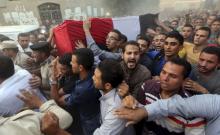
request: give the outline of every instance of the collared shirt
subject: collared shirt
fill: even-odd
[[[29,110],[23,111],[13,116],[9,117],[0,117],[0,135],[45,135],[41,132],[40,127],[40,121],[44,114],[49,111],[53,113],[57,116],[59,120],[59,124],[62,129],[65,128],[66,128],[71,124],[72,120],[72,119],[71,115],[61,108],[52,100],[46,102],[39,108],[40,112],[35,112],[31,110]]]
[[[115,110],[121,107],[121,100],[117,93],[116,89],[113,89],[107,93],[106,92],[105,96],[101,90],[102,97],[98,100],[100,100],[101,116],[101,126],[94,131],[93,135],[120,135],[123,131],[125,128],[126,121],[122,119],[116,118],[118,117],[113,114]]]
[[[33,52],[31,48],[30,49],[30,45],[26,48],[22,48],[20,44],[17,44],[19,51],[20,52],[25,53],[30,56],[31,56],[32,51]]]
[[[89,72],[87,78],[83,80],[77,80],[74,86],[74,88],[72,88],[70,96],[66,98],[67,107],[70,108],[77,109],[79,113],[80,117],[80,121],[85,135],[91,135],[94,131],[94,130],[100,126],[100,120],[99,122],[100,114],[100,105],[99,100],[100,96],[101,96],[99,91],[95,89],[92,78],[93,73],[91,72]]]
[[[193,117],[200,117],[205,118],[207,123],[205,127],[205,134],[208,135],[219,135],[220,133],[220,127],[219,129],[220,121],[220,95],[204,94],[202,95],[198,95],[187,98],[182,98],[181,96],[177,95],[174,96],[168,99],[162,100],[160,100],[154,103],[150,104],[146,106],[145,107],[148,113],[148,119],[149,121],[162,118],[163,117],[178,115],[185,118],[189,119]]]
[[[17,113],[19,111],[24,107],[24,103],[19,99],[15,96],[19,94],[20,94],[20,90],[24,89],[31,90],[31,88],[28,82],[29,82],[29,79],[33,77],[31,75],[28,71],[21,69],[20,69],[12,76],[7,79],[0,84],[0,116],[10,116]],[[37,95],[41,97],[42,100],[46,100],[45,99],[42,95],[37,89],[36,91]]]
[[[121,53],[119,51],[115,52],[110,52],[103,50],[101,50],[95,42],[94,40],[91,36],[87,35],[86,36],[87,44],[87,48],[91,49],[93,51],[94,55],[102,58],[102,60],[106,59],[110,59],[121,60]]]

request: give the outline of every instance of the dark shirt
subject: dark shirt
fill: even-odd
[[[152,76],[158,76],[160,73],[163,67],[166,62],[165,60],[164,53],[162,52],[160,52],[156,54],[153,59],[152,72],[151,70]]]
[[[150,70],[151,71],[152,70],[152,66],[153,62],[151,58],[149,57],[147,53],[145,53],[140,56],[139,64],[140,64],[144,66]]]
[[[166,118],[162,118],[154,121],[150,121],[145,123],[145,127],[150,131],[156,134],[157,135],[183,135],[187,132],[194,133],[202,127],[199,126],[203,126],[206,124],[205,123],[204,119],[198,118],[186,119],[182,117],[176,116],[170,116]],[[140,103],[144,104],[144,105],[153,103],[161,99],[161,98],[160,94],[161,90],[160,82],[158,81],[153,80],[149,80],[142,84],[142,89],[138,94],[138,98]],[[177,94],[185,98],[192,96],[189,92],[185,90],[180,88]]]
[[[66,99],[67,103],[67,106],[74,109],[75,107],[78,111],[80,116],[80,121],[85,135],[92,135],[95,129],[99,127],[100,127],[100,106],[99,99],[101,95],[99,91],[95,89],[92,78],[93,73],[89,73],[87,78],[84,80],[77,80],[74,87],[71,91],[71,92],[70,96]]]

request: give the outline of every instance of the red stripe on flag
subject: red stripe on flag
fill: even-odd
[[[83,22],[81,21],[69,20],[64,21],[64,22],[54,29],[54,35],[55,41],[58,51],[59,54],[61,55],[67,52],[72,52],[75,48],[75,43],[77,40],[81,40],[85,43],[86,43],[85,34],[83,30]],[[97,44],[105,45],[105,39],[108,33],[113,29],[113,25],[112,20],[111,18],[92,18],[91,21],[91,27],[90,31],[93,37]]]

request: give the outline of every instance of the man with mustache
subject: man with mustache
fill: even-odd
[[[126,42],[123,49],[122,50],[123,54],[122,55],[123,62],[122,60],[121,65],[123,69],[125,75],[124,79],[127,84],[128,84],[129,88],[129,93],[135,97],[137,97],[137,94],[140,89],[142,83],[146,80],[151,78],[151,74],[149,70],[145,67],[139,64],[138,63],[138,62],[140,58],[140,48],[138,43],[134,41],[128,41],[130,42]]]
[[[208,47],[204,49],[203,49],[201,53],[200,54],[197,66],[193,69],[191,74],[190,77],[192,79],[187,79],[187,80],[184,85],[185,88],[189,90],[195,91],[201,93],[207,93],[216,94],[220,94],[220,83],[218,79],[220,78],[220,71],[216,69],[220,66],[220,48],[216,47]]]

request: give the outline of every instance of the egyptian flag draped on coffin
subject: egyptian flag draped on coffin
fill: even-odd
[[[91,27],[90,31],[96,43],[100,45],[105,45],[105,40],[108,33],[113,29],[117,29],[123,34],[127,36],[128,40],[135,40],[137,35],[141,33],[145,33],[146,29],[149,28],[153,28],[153,29],[157,26],[155,23],[155,18],[158,18],[158,14],[144,14],[146,15],[136,16],[131,16],[115,18],[91,18]],[[58,53],[61,55],[67,52],[72,52],[75,48],[75,43],[77,40],[81,40],[85,43],[86,43],[85,36],[85,34],[83,30],[83,23],[82,21],[70,20],[65,20],[64,22],[55,28],[54,29],[54,37],[57,49],[58,49]]]

